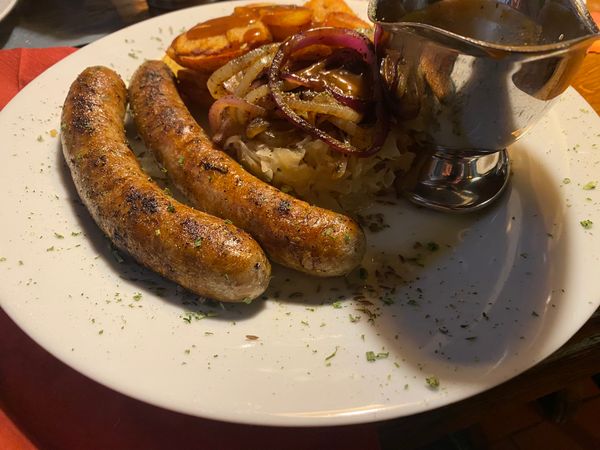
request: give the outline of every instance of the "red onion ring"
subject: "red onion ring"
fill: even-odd
[[[320,79],[309,77],[304,77],[296,73],[282,72],[281,78],[292,83],[295,83],[314,90],[325,90],[328,92],[341,103],[352,108],[361,113],[365,113],[374,98],[367,98],[349,95],[345,93],[337,86],[328,84],[324,81]],[[323,67],[326,67],[346,64],[353,59],[362,59],[360,54],[356,52],[353,48],[341,48],[329,55],[322,63]]]
[[[383,94],[377,66],[377,60],[372,42],[365,36],[353,30],[329,27],[308,30],[292,36],[282,43],[274,57],[269,72],[269,78],[268,82],[272,97],[279,108],[290,122],[314,137],[323,140],[333,149],[342,153],[365,157],[376,153],[383,145],[389,129],[389,123],[384,109]],[[373,82],[373,100],[376,104],[376,118],[374,138],[370,146],[364,150],[359,149],[347,142],[342,142],[311,124],[301,117],[286,104],[283,90],[282,69],[294,52],[312,45],[323,45],[336,46],[353,49],[370,68]]]
[[[266,115],[265,109],[257,105],[248,102],[242,98],[231,95],[227,95],[220,98],[211,105],[208,115],[209,122],[211,129],[215,135],[218,134],[221,128],[222,120],[222,115],[226,108],[233,107],[238,108],[248,113],[253,117],[262,116]]]
[[[331,94],[335,99],[344,105],[353,109],[360,113],[364,113],[367,109],[371,101],[343,93],[339,88],[328,85],[321,80],[319,80],[312,78],[306,78],[294,73],[282,72],[280,76],[284,80],[294,84],[315,90],[325,90]]]

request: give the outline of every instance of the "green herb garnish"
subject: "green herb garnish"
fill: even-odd
[[[435,242],[428,242],[426,245],[428,250],[432,252],[439,250],[440,246]]]
[[[331,228],[327,228],[321,233],[325,236],[331,236],[333,234],[334,230]]]
[[[338,349],[338,348],[336,345],[334,352],[325,358],[325,361],[327,361],[331,359],[336,356]]]
[[[367,351],[366,353],[366,357],[367,361],[372,362],[373,362],[380,359],[384,359],[388,358],[389,354],[389,352],[382,352],[376,353],[372,351]]]
[[[590,181],[584,185],[583,188],[585,190],[592,190],[596,188],[597,184],[597,182],[595,181]]]
[[[434,375],[431,376],[426,378],[425,380],[428,386],[433,389],[438,389],[440,385],[440,383],[438,377]]]

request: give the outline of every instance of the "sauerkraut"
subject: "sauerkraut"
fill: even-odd
[[[248,140],[239,135],[228,137],[225,143],[225,149],[233,153],[237,160],[248,170],[261,179],[314,204],[332,209],[354,211],[366,206],[373,200],[375,194],[387,191],[393,186],[397,172],[405,168],[407,163],[406,158],[391,142],[374,155],[362,158],[346,155],[335,151],[322,141],[309,137],[303,139],[290,148],[271,147],[256,140]]]

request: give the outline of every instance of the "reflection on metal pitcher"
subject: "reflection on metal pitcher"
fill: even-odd
[[[598,30],[581,0],[541,0],[535,3],[516,0],[372,0],[369,9],[370,18],[376,24],[375,43],[391,110],[398,121],[398,126],[413,137],[427,151],[445,159],[444,153],[451,153],[454,163],[461,165],[463,156],[474,157],[502,151],[514,142],[543,116],[553,102],[567,87],[592,41],[600,37]],[[475,210],[495,199],[506,184],[506,178],[500,182],[494,173],[496,188],[484,189],[485,196],[454,204],[417,199],[409,193],[409,197],[421,204],[444,210]],[[428,188],[435,184],[424,173],[421,178],[412,174],[413,183],[428,182]],[[473,190],[467,179],[451,185]],[[498,164],[508,164],[507,157],[499,157]],[[480,187],[486,182],[481,176],[476,178]],[[409,191],[417,185],[404,186]],[[451,173],[464,173],[461,168]],[[488,199],[494,189],[496,195]]]

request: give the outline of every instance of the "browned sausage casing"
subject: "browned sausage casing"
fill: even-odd
[[[82,72],[72,85],[65,102],[62,115],[62,134],[63,152],[78,192],[97,224],[116,246],[128,252],[140,263],[200,295],[224,301],[239,301],[260,295],[267,287],[270,276],[270,264],[259,245],[246,233],[223,220],[195,210],[174,200],[163,192],[142,170],[128,145],[124,132],[124,119],[126,104],[126,87],[118,75],[106,67],[91,67]]]
[[[130,99],[135,121],[141,137],[167,171],[167,175],[195,206],[211,214],[229,219],[255,237],[273,261],[300,271],[319,276],[333,276],[346,274],[359,264],[365,250],[365,235],[356,222],[346,216],[313,206],[292,197],[267,184],[245,171],[237,162],[216,147],[191,115],[178,94],[173,74],[165,64],[159,61],[147,61],[139,67],[132,79],[130,87]]]

